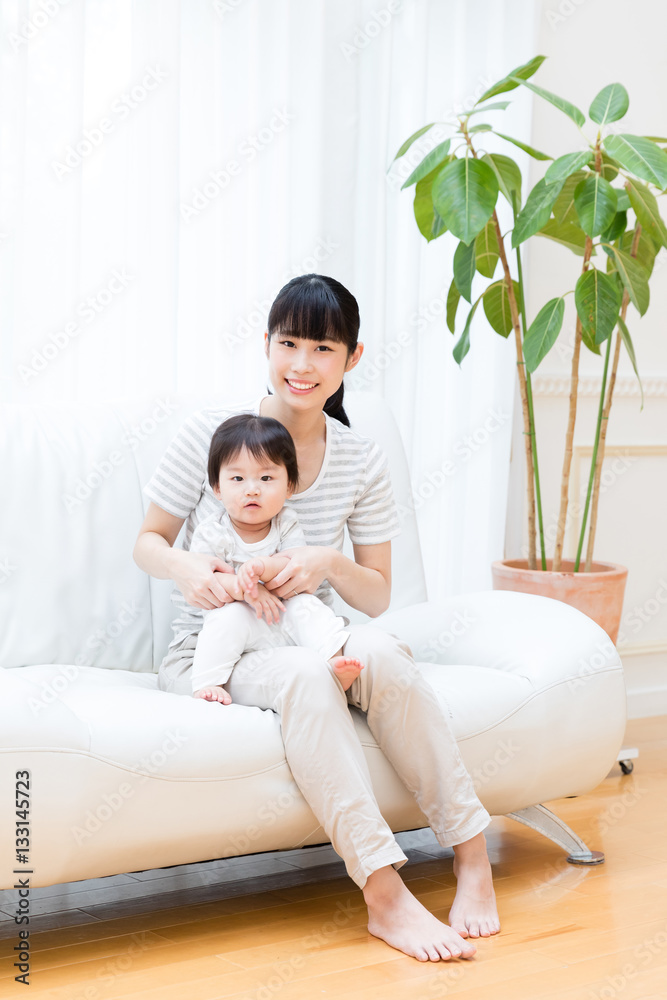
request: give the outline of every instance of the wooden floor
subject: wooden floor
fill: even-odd
[[[617,766],[591,795],[548,803],[592,848],[606,852],[606,864],[592,869],[568,865],[561,849],[535,833],[507,819],[495,819],[486,831],[502,925],[500,936],[479,942],[477,955],[470,961],[423,963],[407,957],[367,933],[362,895],[329,848],[283,853],[104,879],[35,891],[29,998],[68,1000],[212,1000],[234,996],[238,1000],[423,1000],[455,996],[465,1000],[613,1000],[667,1000],[667,717],[631,721],[626,740],[641,751],[632,775],[623,776]],[[455,893],[451,851],[442,851],[429,830],[397,836],[410,860],[400,874],[428,909],[445,919]],[[0,894],[0,997],[22,996],[23,985],[15,984],[12,951],[17,939],[9,894]]]

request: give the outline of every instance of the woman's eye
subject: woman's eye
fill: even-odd
[[[294,342],[287,340],[281,340],[280,343],[282,346],[291,347],[295,347]]]

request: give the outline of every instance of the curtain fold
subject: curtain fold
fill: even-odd
[[[347,285],[359,300],[366,356],[349,379],[349,387],[381,393],[391,403],[408,450],[430,597],[490,587],[489,562],[503,554],[515,363],[513,346],[488,330],[480,314],[472,327],[471,350],[460,369],[450,357],[454,340],[445,325],[444,310],[454,246],[447,236],[427,246],[413,222],[412,191],[399,191],[408,165],[388,168],[401,142],[415,129],[471,104],[491,82],[534,54],[534,5],[528,0],[116,0],[48,5],[2,0],[2,23],[7,42],[0,53],[3,96],[0,132],[1,374],[4,399],[29,402],[189,392],[239,399],[252,395],[265,384],[262,336],[271,300],[289,277],[312,270],[330,274]],[[509,114],[508,130],[529,138],[530,95],[521,93]]]

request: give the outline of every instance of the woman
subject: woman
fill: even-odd
[[[468,939],[498,933],[499,924],[483,830],[491,820],[476,796],[445,715],[432,688],[422,678],[405,643],[375,627],[352,626],[343,653],[366,664],[347,692],[314,651],[293,647],[243,654],[225,686],[234,703],[269,708],[279,713],[285,751],[294,779],[365,898],[369,913],[368,932],[421,961],[471,957],[476,950]],[[351,430],[343,406],[343,375],[358,364],[364,348],[358,341],[359,315],[356,299],[335,279],[313,274],[292,279],[278,294],[269,314],[265,344],[273,392],[248,409],[283,422],[296,442],[300,487],[288,502],[298,516],[309,545],[285,551],[291,560],[268,586],[281,599],[307,591],[331,603],[330,586],[350,605],[374,618],[388,608],[390,597],[391,540],[399,531],[385,457],[375,443]],[[228,570],[216,557],[186,551],[195,525],[214,510],[217,503],[207,484],[207,454],[212,431],[232,409],[203,409],[189,419],[173,441],[145,490],[151,502],[135,547],[135,561],[148,574],[175,582],[175,635],[160,669],[159,683],[163,690],[191,693],[189,672],[198,634],[189,607],[211,609],[231,600],[216,580],[216,572]],[[436,919],[410,892],[397,871],[407,860],[379,810],[361,745],[348,706],[366,711],[369,728],[384,753],[415,798],[443,847],[453,847],[457,892],[449,916],[451,927]],[[343,528],[346,523],[354,549],[354,561],[342,555]],[[185,549],[174,549],[173,544],[186,518]]]

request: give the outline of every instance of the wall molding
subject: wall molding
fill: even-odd
[[[544,375],[532,377],[532,387],[535,395],[551,397],[569,397],[570,389],[570,377],[565,375],[552,376]],[[660,398],[667,398],[667,374],[665,375],[653,375],[647,378],[641,378],[645,397]],[[617,376],[614,391],[614,398],[621,397],[641,397],[640,388],[636,376],[632,375]],[[601,386],[601,378],[594,376],[584,376],[579,378],[578,392],[580,397],[599,397]]]

